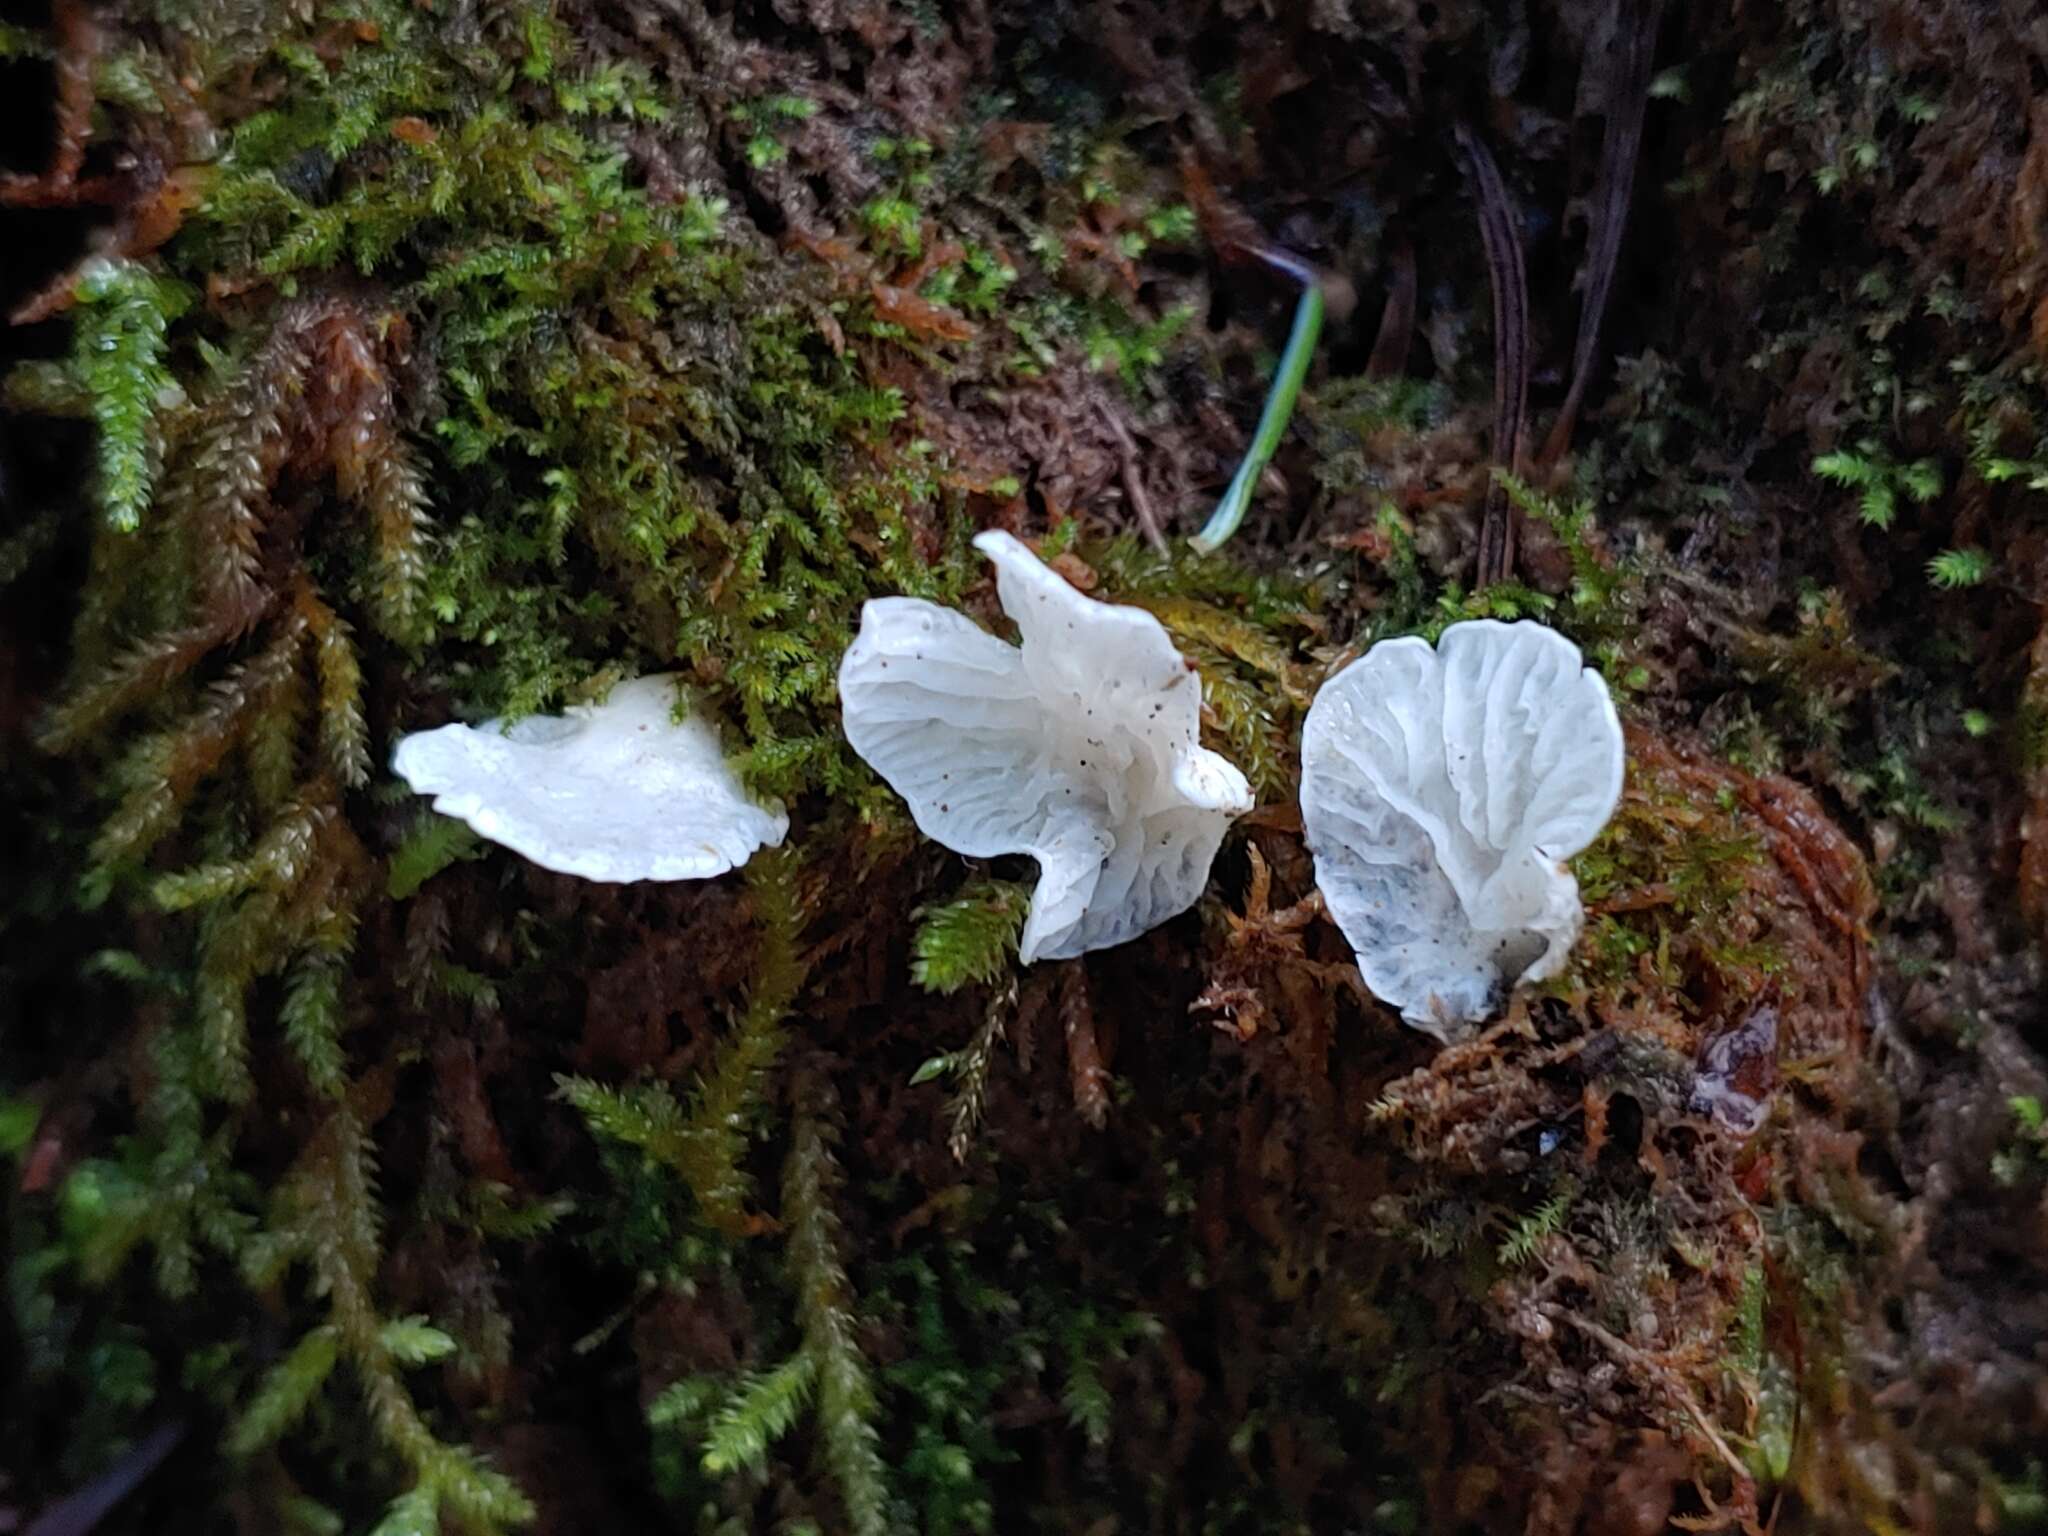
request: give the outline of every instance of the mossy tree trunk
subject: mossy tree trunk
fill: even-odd
[[[131,1489],[100,1529],[1206,1531],[2032,1528],[2048,1520],[2048,1032],[2039,957],[2047,908],[2048,31],[2022,4],[1800,0],[1781,6],[968,3],[903,0],[360,0],[345,6],[59,0],[0,39],[17,110],[1,194],[17,348],[0,476],[0,1149],[9,1159],[0,1516]],[[972,866],[930,845],[842,739],[833,676],[867,597],[906,592],[1001,622],[972,534],[1015,530],[1080,587],[1154,612],[1204,678],[1204,733],[1258,792],[1195,912],[1082,961],[1016,965],[1029,860]],[[1295,805],[1300,715],[1328,670],[1377,640],[1479,616],[1537,617],[1577,639],[1621,701],[1631,753],[1622,810],[1575,866],[1590,918],[1571,965],[1470,1043],[1440,1048],[1371,998],[1316,899]],[[581,702],[643,671],[681,671],[794,823],[786,847],[717,882],[604,888],[544,872],[424,811],[382,767],[405,730]],[[1257,426],[1302,291],[1325,326],[1278,435]],[[1220,551],[1191,546],[1257,438],[1272,467],[1239,479]]]

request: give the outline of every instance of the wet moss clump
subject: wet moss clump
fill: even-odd
[[[2048,179],[2024,26],[1941,5],[1479,8],[677,3],[243,5],[224,0],[59,1],[0,48],[45,114],[0,203],[70,218],[77,242],[17,279],[5,475],[35,489],[0,537],[0,830],[24,851],[0,894],[0,1146],[8,1171],[0,1516],[120,1493],[102,1528],[486,1533],[656,1524],[709,1531],[1958,1529],[2027,1529],[2042,1507],[2041,993],[2044,645],[2039,625]],[[1085,961],[1016,965],[1029,862],[963,863],[928,843],[841,738],[833,677],[868,597],[907,592],[998,621],[974,532],[1016,530],[1080,588],[1154,612],[1204,678],[1204,733],[1258,792],[1195,912]],[[1575,862],[1589,917],[1571,966],[1466,1044],[1440,1049],[1371,998],[1316,896],[1295,806],[1299,721],[1322,678],[1375,640],[1480,616],[1541,618],[1579,641],[1629,721],[1629,786],[1608,832]],[[405,730],[559,708],[653,670],[685,672],[755,788],[791,806],[788,845],[715,882],[606,888],[543,872],[422,809],[381,766]],[[1320,273],[1329,320],[1290,427],[1221,552],[1188,547],[1249,446],[1300,289],[1252,258],[1278,250]]]

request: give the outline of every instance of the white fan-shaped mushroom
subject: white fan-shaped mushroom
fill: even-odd
[[[999,597],[1021,632],[1021,648],[996,639],[959,613],[918,599],[870,600],[839,672],[845,732],[851,745],[905,799],[924,834],[966,856],[1031,853],[1042,872],[1019,944],[1024,961],[1069,957],[1129,940],[1186,909],[1197,899],[1228,823],[1253,805],[1247,782],[1234,766],[1198,744],[1201,682],[1155,618],[1142,610],[1095,601],[1075,590],[1008,533],[988,532],[974,542],[995,563]]]
[[[1303,732],[1301,801],[1306,835],[1327,907],[1353,947],[1366,983],[1411,1024],[1451,1041],[1496,1010],[1514,984],[1546,978],[1560,969],[1583,922],[1576,881],[1562,863],[1597,837],[1618,802],[1625,763],[1622,732],[1604,682],[1569,641],[1539,623],[1480,620],[1451,625],[1435,648],[1415,636],[1383,642],[1327,682],[1314,699]]]
[[[789,825],[781,807],[750,800],[726,761],[714,727],[698,714],[675,722],[676,679],[665,673],[618,683],[601,704],[571,707],[564,716],[532,716],[506,728],[494,720],[477,727],[454,724],[405,736],[393,752],[393,770],[419,792],[435,795],[434,807],[550,870],[608,883],[709,878],[744,864],[759,847],[780,845]]]

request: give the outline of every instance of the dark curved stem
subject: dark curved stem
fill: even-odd
[[[1652,78],[1661,0],[1615,0],[1614,31],[1608,55],[1604,131],[1589,214],[1587,248],[1581,275],[1581,309],[1571,382],[1564,402],[1540,453],[1542,463],[1554,462],[1567,448],[1592,374],[1599,335],[1617,267],[1629,211]]]
[[[45,1509],[27,1528],[23,1536],[87,1536],[165,1459],[187,1432],[184,1424],[178,1420],[161,1425],[121,1456],[112,1466],[86,1486]]]
[[[1514,475],[1521,472],[1529,376],[1527,277],[1514,210],[1494,158],[1466,124],[1458,124],[1455,137],[1466,158],[1475,194],[1492,290],[1496,371],[1493,455],[1496,465]],[[1480,535],[1475,584],[1480,589],[1508,579],[1515,567],[1519,513],[1497,478],[1488,488]]]

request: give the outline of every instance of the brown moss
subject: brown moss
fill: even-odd
[[[165,412],[166,491],[139,541],[102,544],[52,744],[117,758],[99,863],[155,859],[171,904],[226,900],[203,951],[205,1071],[180,1074],[172,990],[97,1010],[112,1040],[37,1040],[35,1196],[120,1135],[134,1095],[206,1150],[153,1177],[164,1204],[244,1178],[286,1190],[326,1295],[265,1294],[276,1315],[341,1329],[390,1444],[436,1466],[443,1434],[496,1448],[551,1524],[843,1520],[801,1426],[749,1477],[705,1480],[687,1439],[650,1440],[642,1409],[675,1384],[768,1367],[803,1331],[885,1383],[878,1408],[842,1373],[840,1476],[870,1419],[907,1508],[958,1448],[994,1528],[1641,1530],[1768,1522],[1778,1478],[1786,1522],[1952,1526],[1965,1470],[1973,1518],[2038,1440],[2040,1230],[2028,1196],[1988,1187],[2012,1096],[2038,1091],[2040,975],[2012,914],[2041,927],[2043,793],[2022,717],[1963,741],[1961,711],[2040,708],[2038,594],[2024,564],[2025,488],[1958,465],[2038,452],[2018,351],[2037,324],[2039,167],[2025,36],[1978,6],[1696,7],[1613,69],[1580,53],[1608,33],[1593,8],[1159,6],[907,7],[570,5],[531,51],[496,18],[405,12],[422,46],[389,60],[360,23],[317,29],[285,70],[226,16],[192,64],[224,123],[446,45],[508,102],[507,127],[564,122],[575,90],[650,92],[668,116],[591,114],[573,132],[630,168],[597,222],[716,193],[730,205],[717,279],[650,248],[569,315],[550,414],[633,423],[627,471],[674,462],[720,558],[659,564],[623,515],[557,539],[545,594],[605,608],[578,640],[670,659],[705,612],[780,604],[814,690],[794,704],[752,672],[748,725],[833,730],[821,629],[859,584],[789,555],[835,522],[863,561],[988,597],[959,554],[975,525],[1076,541],[1062,568],[1159,614],[1203,666],[1211,719],[1268,800],[1226,848],[1203,909],[1113,952],[936,997],[910,980],[910,918],[961,878],[843,761],[795,795],[796,888],[593,889],[487,853],[387,901],[370,864],[412,824],[376,798],[382,746],[465,688],[557,691],[620,654],[504,663],[492,623],[416,654],[425,505],[523,539],[566,435],[496,482],[443,458],[425,424],[454,406],[433,308],[328,272],[265,279],[231,231],[184,245],[171,95],[120,189],[136,251],[216,263],[193,334],[229,344],[214,387]],[[1481,427],[1491,390],[1506,451],[1527,365],[1528,422],[1566,440],[1545,484],[1584,486],[1597,531],[1527,532],[1525,602],[1597,646],[1636,721],[1623,809],[1579,867],[1590,923],[1573,968],[1474,1043],[1439,1052],[1372,1000],[1319,904],[1291,804],[1293,723],[1323,669],[1385,628],[1426,628],[1461,610],[1491,483]],[[1229,567],[1144,555],[1133,537],[1191,527],[1241,451],[1290,296],[1226,258],[1279,237],[1384,301],[1376,329],[1342,320]],[[462,137],[458,115],[407,97],[336,167],[310,152],[285,169],[316,216]],[[1812,454],[1896,427],[1892,460],[1939,460],[1958,491],[1901,506],[1882,536],[1807,473]],[[1492,150],[1488,227],[1522,248],[1526,326],[1488,369],[1486,264],[1445,124],[1464,112]],[[238,1490],[254,1525],[307,1489],[371,1523],[354,1444],[315,1430]],[[833,391],[899,391],[846,441],[747,430],[828,358]],[[564,1073],[675,1108],[674,1137],[602,1144],[550,1087]],[[381,1320],[424,1311],[461,1341],[461,1361],[403,1381],[380,1351]],[[168,971],[165,918],[73,915],[80,951],[121,947]],[[1929,595],[1925,561],[1960,542],[2008,562],[1972,594]],[[791,1307],[777,1172],[828,1287]],[[125,1292],[80,1302],[182,1349],[198,1333]],[[1596,138],[1599,210],[1581,263],[1567,214]],[[585,161],[556,145],[533,195],[572,201]],[[541,558],[507,556],[459,592],[483,606]],[[1655,64],[1675,70],[1651,99],[1632,202],[1624,151]],[[1150,233],[1186,197],[1212,249]],[[720,689],[747,658],[699,649],[687,662]],[[186,1274],[241,1329],[233,1277]],[[233,1397],[268,1360],[222,1366],[207,1388]],[[9,680],[3,725],[49,701]],[[71,37],[61,138],[79,135]],[[751,348],[802,364],[747,372]]]

